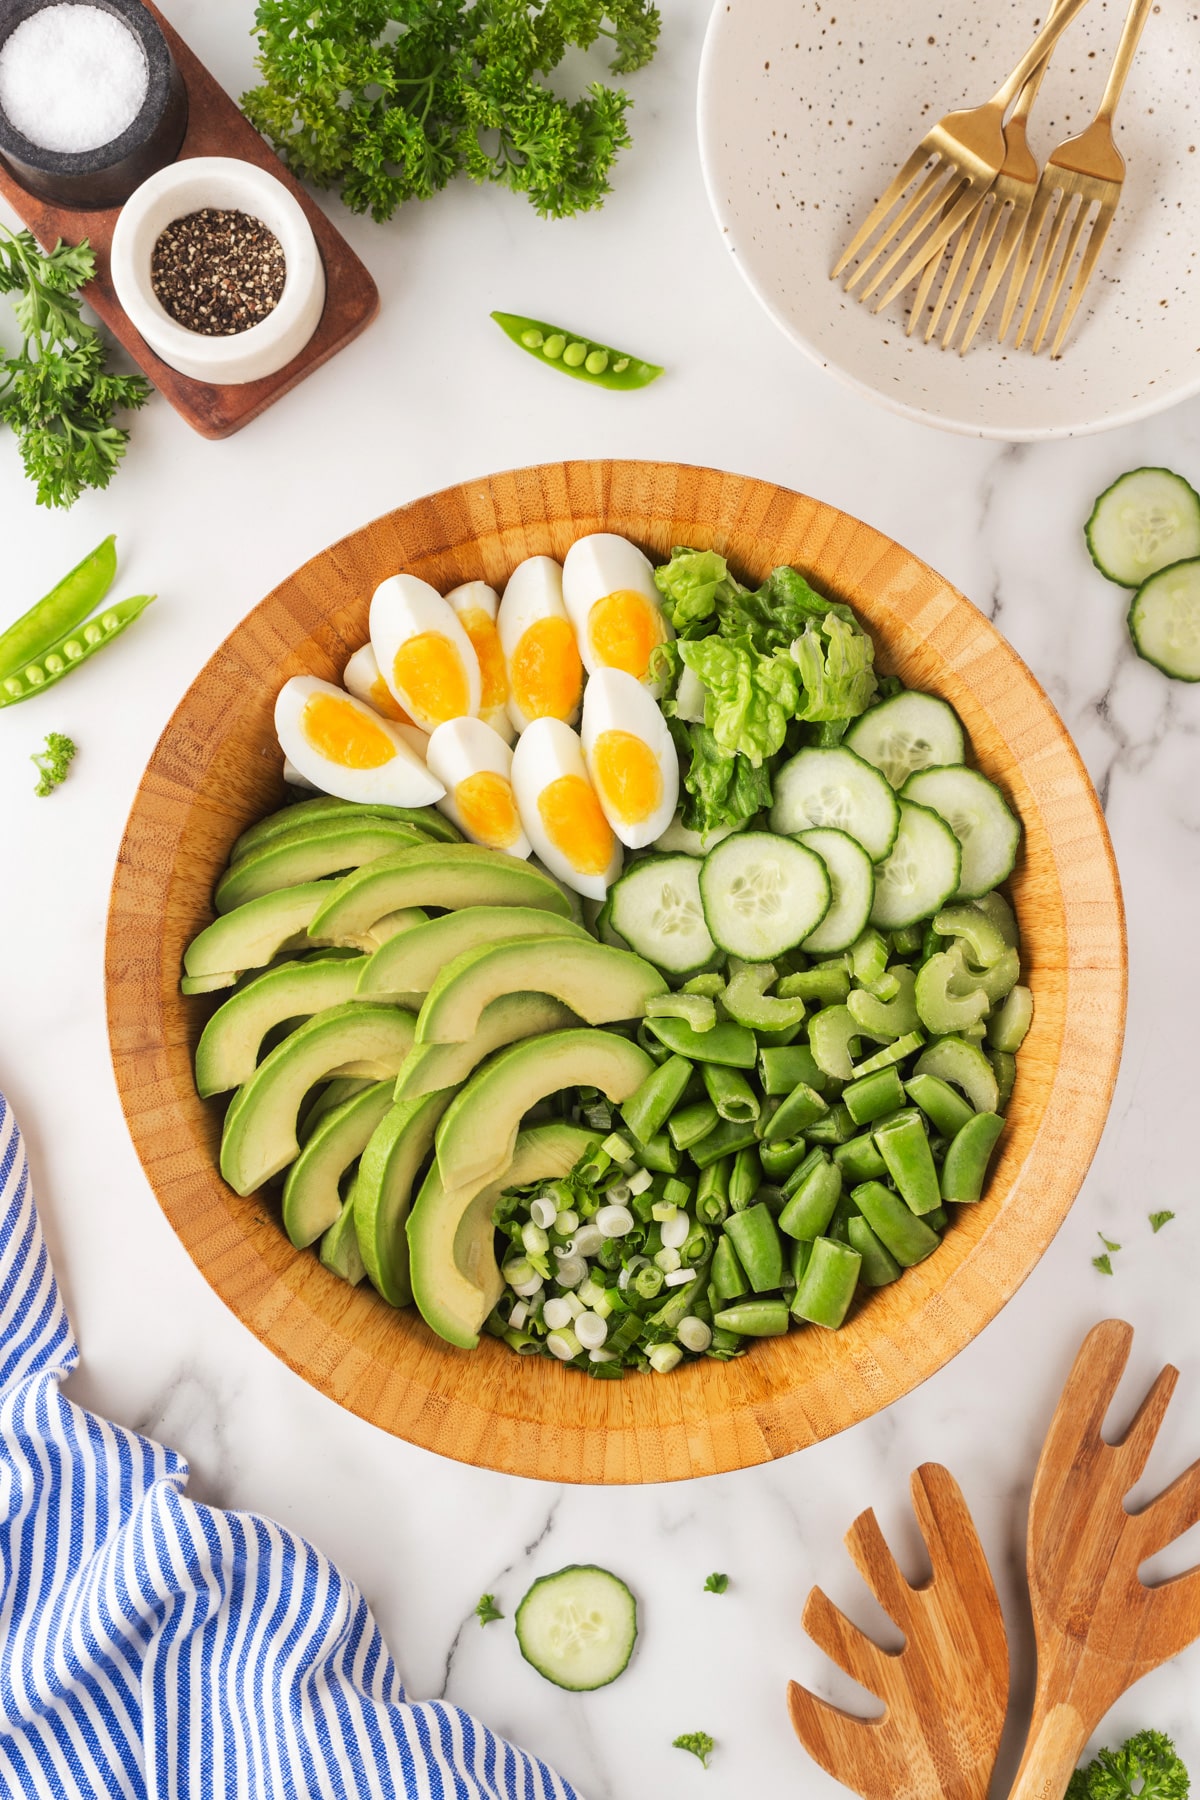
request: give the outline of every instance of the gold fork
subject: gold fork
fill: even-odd
[[[1063,0],[1059,10],[1048,19],[1005,82],[986,105],[947,114],[927,132],[868,215],[831,272],[836,279],[885,220],[931,158],[933,165],[863,262],[846,281],[847,292],[858,285],[884,251],[890,252],[857,297],[865,300],[879,288],[914,245],[919,246],[875,305],[878,312],[919,274],[929,259],[939,253],[996,180],[1005,158],[1004,114],[1031,73],[1043,62],[1066,27],[1088,0]]]
[[[1115,144],[1112,123],[1145,23],[1156,0],[1132,0],[1112,67],[1096,116],[1083,133],[1062,143],[1046,160],[1020,255],[1014,269],[999,332],[1001,342],[1010,324],[1044,222],[1055,197],[1059,198],[1014,344],[1020,349],[1031,326],[1045,284],[1052,268],[1055,273],[1032,345],[1033,354],[1039,353],[1077,252],[1082,251],[1064,311],[1051,345],[1051,356],[1057,356],[1092,275],[1120,199],[1127,165]]]

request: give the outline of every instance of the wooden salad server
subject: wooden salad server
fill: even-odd
[[[868,1800],[986,1800],[1005,1720],[1009,1685],[1007,1637],[994,1582],[966,1503],[956,1482],[943,1466],[926,1463],[910,1478],[914,1509],[930,1557],[932,1578],[917,1588],[908,1583],[887,1546],[872,1510],[862,1513],[845,1536],[858,1571],[906,1640],[899,1652],[884,1651],[815,1588],[809,1597],[802,1620],[810,1637],[848,1675],[886,1703],[879,1719],[856,1718],[794,1682],[789,1685],[789,1711],[799,1740],[820,1767]]]
[[[1033,1721],[1010,1800],[1061,1800],[1085,1744],[1109,1709],[1132,1684],[1200,1638],[1200,1567],[1150,1588],[1139,1579],[1139,1567],[1200,1519],[1200,1460],[1194,1463],[1156,1499],[1130,1514],[1123,1501],[1143,1472],[1179,1376],[1169,1365],[1157,1378],[1121,1441],[1107,1444],[1100,1433],[1128,1361],[1134,1331],[1127,1323],[1112,1319],[1096,1327],[1085,1340],[1064,1389],[1039,1462],[1031,1500],[1028,1536],[1028,1570],[1037,1645],[1038,1673]]]

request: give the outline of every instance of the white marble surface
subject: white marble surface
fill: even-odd
[[[342,220],[382,285],[384,315],[364,338],[249,430],[224,445],[202,442],[159,401],[136,421],[134,449],[111,490],[61,517],[36,509],[10,444],[0,444],[1,616],[12,617],[109,530],[119,534],[122,593],[157,588],[162,599],[124,644],[46,699],[0,714],[0,805],[6,828],[0,891],[0,1080],[24,1121],[49,1242],[84,1353],[71,1390],[81,1401],[174,1444],[190,1457],[197,1497],[273,1514],[335,1556],[369,1595],[414,1695],[447,1694],[554,1761],[589,1800],[644,1800],[701,1791],[712,1800],[794,1791],[836,1794],[791,1738],[783,1701],[789,1675],[844,1693],[800,1631],[800,1607],[815,1579],[867,1623],[873,1613],[838,1543],[855,1512],[872,1503],[910,1561],[916,1535],[905,1501],[908,1472],[924,1459],[944,1459],[964,1484],[1002,1587],[1016,1665],[1014,1719],[996,1788],[1001,1792],[1032,1681],[1030,1629],[1019,1580],[1028,1482],[1053,1401],[1084,1329],[1114,1311],[1139,1327],[1130,1392],[1169,1357],[1183,1368],[1184,1389],[1149,1473],[1167,1479],[1200,1447],[1200,1336],[1196,1328],[1195,1021],[1200,1002],[1194,923],[1200,868],[1200,691],[1173,686],[1130,654],[1120,596],[1091,570],[1078,531],[1096,492],[1125,467],[1159,461],[1200,479],[1200,402],[1119,434],[1020,450],[951,438],[894,417],[827,380],[775,333],[728,262],[706,210],[695,151],[692,101],[705,11],[695,0],[666,0],[660,61],[636,80],[635,141],[601,216],[543,225],[518,198],[461,187],[383,227]],[[1073,1214],[1029,1282],[982,1338],[922,1390],[847,1436],[771,1467],[664,1489],[563,1491],[462,1468],[384,1436],[309,1389],[255,1341],[208,1290],[158,1211],[125,1133],[108,1064],[101,945],[111,869],[137,778],[177,698],[218,641],[280,576],[327,543],[398,502],[459,478],[525,462],[592,454],[706,461],[790,484],[858,514],[924,556],[994,617],[1060,706],[1104,797],[1129,904],[1132,994],[1124,1069],[1101,1150]],[[587,1699],[559,1695],[522,1663],[507,1623],[481,1631],[471,1614],[480,1592],[494,1589],[509,1616],[533,1574],[588,1558],[623,1572],[642,1599],[642,1639],[628,1674]],[[669,375],[642,397],[614,397],[545,376],[506,346],[485,315],[495,305],[576,321],[671,365]],[[1200,1776],[1199,1649],[1135,1689],[1107,1724],[1107,1740],[1148,1722],[1173,1732]],[[169,0],[170,17],[234,92],[251,74],[247,0]],[[29,756],[49,728],[68,730],[82,747],[68,786],[48,802],[33,797]],[[677,1733],[703,1727],[720,1742],[709,1774],[669,1746]],[[1123,1243],[1111,1281],[1091,1270],[1098,1227]],[[700,1592],[710,1569],[731,1573],[724,1598]],[[1158,1206],[1180,1216],[1156,1239],[1145,1215]]]

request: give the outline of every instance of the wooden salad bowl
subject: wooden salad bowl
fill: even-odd
[[[1117,1071],[1125,1012],[1126,948],[1118,874],[1096,795],[1064,725],[1031,673],[978,610],[917,558],[866,525],[817,501],[765,482],[674,464],[599,461],[538,466],[462,484],[395,510],[313,558],[266,597],[225,641],[188,690],[157,746],[133,803],[114,879],[107,937],[107,989],[112,1059],[128,1126],[155,1195],[194,1261],[221,1298],[262,1342],[319,1390],[388,1432],[467,1463],[546,1480],[617,1483],[678,1479],[751,1466],[813,1444],[877,1412],[942,1367],[996,1316],[1048,1247],[1080,1188],[1104,1124]],[[661,561],[677,543],[720,549],[742,578],[757,582],[777,563],[797,564],[822,591],[851,603],[875,636],[884,667],[952,702],[968,728],[975,761],[1004,788],[1024,822],[1024,846],[1011,888],[1021,927],[1023,975],[1035,994],[1035,1020],[1021,1053],[1009,1117],[985,1200],[960,1210],[939,1252],[860,1304],[839,1333],[806,1329],[755,1345],[744,1358],[600,1384],[548,1359],[520,1359],[490,1337],[466,1354],[437,1339],[414,1310],[395,1312],[366,1285],[352,1289],[286,1240],[272,1194],[236,1197],[217,1172],[223,1106],[197,1098],[191,1056],[212,1002],[179,995],[183,948],[212,915],[209,899],[235,837],[284,798],[271,712],[281,682],[303,672],[337,680],[349,653],[366,640],[369,597],[382,577],[407,568],[442,590],[476,577],[500,586],[519,560],[539,552],[562,558],[575,537],[602,529],[624,533]]]

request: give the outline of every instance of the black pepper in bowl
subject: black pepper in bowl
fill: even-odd
[[[278,305],[286,281],[286,261],[278,238],[262,221],[240,210],[205,208],[174,220],[158,237],[151,258],[151,283],[157,298],[173,319],[188,330],[204,336],[231,336],[246,331],[266,318]]]

